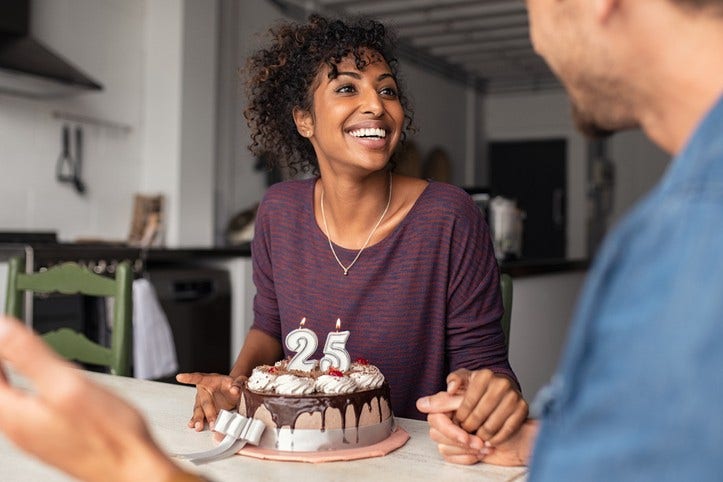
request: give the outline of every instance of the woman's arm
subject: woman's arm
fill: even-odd
[[[279,340],[260,330],[252,328],[249,333],[229,375],[235,379],[249,376],[254,367],[264,364],[272,364],[279,360],[283,357],[283,352],[281,344]]]

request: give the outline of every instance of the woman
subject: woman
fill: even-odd
[[[341,319],[342,329],[351,331],[346,347],[352,358],[363,358],[380,367],[390,384],[395,415],[423,419],[414,404],[419,397],[447,388],[446,377],[451,370],[474,369],[467,407],[479,407],[459,421],[473,432],[484,423],[491,434],[516,430],[528,413],[507,358],[507,351],[499,321],[502,313],[498,273],[487,227],[477,207],[463,191],[451,185],[394,175],[392,157],[411,124],[407,101],[400,87],[389,35],[382,25],[373,21],[346,23],[312,16],[307,24],[285,24],[272,31],[272,46],[256,53],[249,61],[249,105],[245,113],[252,132],[252,151],[289,166],[293,172],[312,172],[315,177],[276,184],[269,189],[259,207],[252,249],[255,285],[254,322],[229,377],[182,373],[177,380],[198,385],[196,405],[189,426],[202,430],[205,419],[213,423],[218,409],[236,406],[239,386],[256,365],[270,364],[290,354],[281,342],[306,317],[306,326],[322,337]]]

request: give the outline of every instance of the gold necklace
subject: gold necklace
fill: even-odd
[[[369,243],[373,235],[384,218],[390,206],[392,194],[392,175],[390,171],[389,178],[389,190],[387,203],[380,217],[369,234],[365,242],[352,261],[348,266],[344,266],[337,255],[333,246],[331,239],[324,208],[324,188],[321,189],[320,201],[321,213],[330,249],[336,261],[343,270],[344,276],[347,276],[349,270],[356,262]]]

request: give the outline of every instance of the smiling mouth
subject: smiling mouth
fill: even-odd
[[[387,134],[385,129],[379,128],[363,128],[350,131],[349,130],[349,134],[353,136],[358,138],[381,139],[385,139]]]

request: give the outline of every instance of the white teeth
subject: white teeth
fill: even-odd
[[[363,128],[361,129],[357,129],[349,132],[353,137],[369,137],[386,138],[386,131],[381,128]]]

